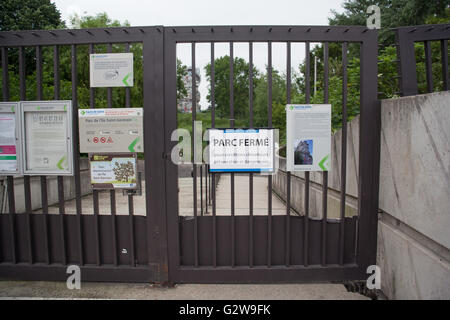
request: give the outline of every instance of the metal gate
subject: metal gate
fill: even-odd
[[[164,192],[163,160],[162,85],[162,51],[154,48],[162,48],[163,38],[162,27],[127,28],[32,31],[13,31],[0,33],[3,77],[3,101],[9,101],[11,91],[16,89],[9,85],[11,76],[20,78],[20,100],[27,100],[27,85],[36,88],[36,100],[43,100],[43,50],[51,50],[53,54],[53,98],[57,100],[62,96],[60,64],[67,63],[71,65],[71,97],[73,108],[73,140],[75,177],[46,177],[7,177],[7,192],[8,206],[5,214],[0,214],[0,278],[30,280],[65,280],[68,276],[66,272],[68,264],[81,266],[81,281],[115,281],[132,282],[165,281],[163,263],[160,257],[163,250],[161,235],[158,230],[162,224],[165,210],[163,198]],[[106,45],[106,52],[110,52],[119,45],[124,52],[130,52],[130,46],[142,44],[143,75],[142,84],[144,115],[145,126],[144,139],[146,154],[145,168],[146,194],[145,202],[147,210],[143,215],[136,215],[133,197],[128,195],[128,204],[117,207],[119,193],[113,190],[106,194],[93,190],[89,203],[83,196],[85,185],[89,185],[89,180],[81,175],[84,159],[79,158],[78,135],[78,87],[79,61],[77,53],[82,49],[93,54],[97,45]],[[30,55],[34,57],[36,74],[34,83],[27,83],[26,68],[31,66],[25,62]],[[89,88],[89,104],[83,107],[95,108],[98,89]],[[16,55],[18,62],[18,75],[14,73],[14,69],[8,59],[12,52]],[[125,90],[125,100],[120,107],[130,107],[130,88],[121,88],[116,90]],[[107,88],[107,107],[120,106],[113,104],[113,88]],[[50,210],[49,199],[54,197],[57,191],[57,210]],[[70,60],[59,61],[62,50],[70,50]],[[36,202],[40,202],[41,212],[35,212]],[[73,199],[71,208],[66,193]],[[24,210],[15,210],[24,203]],[[103,206],[103,198],[109,198]]]
[[[203,164],[193,164],[193,212],[191,217],[184,217],[179,214],[177,168],[168,158],[166,164],[166,194],[169,255],[169,279],[175,282],[220,283],[279,282],[348,280],[367,279],[366,268],[376,262],[380,112],[377,100],[377,32],[364,27],[264,26],[253,27],[241,26],[224,27],[182,27],[164,28],[164,48],[165,126],[166,156],[170,154],[176,143],[170,141],[171,134],[177,127],[176,84],[176,44],[191,43],[192,71],[196,65],[196,43],[210,43],[211,71],[211,124],[215,127],[215,86],[214,77],[215,43],[224,42],[229,43],[230,103],[229,127],[234,128],[233,75],[233,43],[242,42],[249,43],[250,82],[252,81],[253,45],[256,41],[267,43],[268,69],[268,113],[267,126],[272,128],[272,42],[283,42],[287,44],[287,103],[291,103],[291,43],[304,42],[306,52],[305,103],[310,103],[310,44],[314,42],[324,43],[324,61],[325,89],[324,103],[328,103],[329,42],[340,42],[342,47],[342,72],[343,76],[342,97],[343,110],[342,123],[340,207],[341,216],[338,223],[327,220],[327,190],[328,172],[323,172],[323,220],[314,220],[309,218],[309,200],[310,178],[309,171],[305,175],[305,213],[301,216],[290,215],[290,173],[288,173],[286,215],[272,215],[272,176],[266,177],[268,188],[268,212],[257,212],[252,203],[255,174],[248,173],[250,201],[247,215],[235,215],[235,173],[230,173],[230,209],[227,215],[216,215],[216,172],[211,175],[212,216],[198,212],[197,197],[197,175],[203,174]],[[349,43],[360,43],[360,120],[358,216],[351,218],[345,217],[347,131],[347,52]],[[196,93],[195,76],[192,75],[192,123],[196,120]],[[253,128],[253,91],[250,83],[249,102],[249,124]]]
[[[57,214],[49,214],[48,197],[56,188],[49,188],[49,177],[39,177],[40,192],[36,195],[30,187],[37,177],[23,176],[23,199],[16,199],[15,178],[7,176],[8,214],[0,214],[0,279],[66,280],[66,266],[74,264],[81,266],[82,281],[171,282],[222,283],[321,281],[366,279],[366,267],[375,263],[377,230],[380,112],[377,100],[377,32],[363,27],[309,27],[265,26],[251,27],[238,26],[234,27],[142,27],[98,29],[0,32],[3,78],[3,100],[8,102],[10,95],[8,54],[13,47],[18,49],[18,76],[20,80],[20,100],[27,100],[26,53],[30,46],[35,49],[36,85],[36,99],[42,99],[42,47],[53,48],[54,74],[54,99],[60,99],[59,53],[62,46],[70,46],[71,82],[73,113],[74,168],[75,211],[71,215],[66,209],[67,177],[57,177],[58,203]],[[287,42],[287,103],[291,100],[290,92],[291,42],[305,42],[308,71],[310,42],[324,42],[325,102],[328,102],[328,43],[342,42],[343,100],[342,177],[346,177],[347,87],[347,49],[349,43],[360,43],[360,121],[358,217],[345,219],[345,199],[346,179],[341,179],[341,218],[338,224],[327,219],[327,172],[323,172],[323,220],[309,219],[309,173],[306,173],[305,216],[290,216],[290,200],[288,196],[286,215],[273,217],[271,206],[272,177],[268,176],[268,211],[262,215],[256,215],[250,200],[248,216],[236,216],[233,208],[235,175],[231,174],[231,208],[229,216],[217,216],[215,207],[217,175],[207,175],[212,205],[212,216],[198,215],[197,200],[193,206],[193,219],[185,219],[179,215],[178,190],[178,167],[169,159],[176,142],[171,141],[171,134],[177,127],[177,111],[176,44],[192,43],[192,66],[195,71],[195,43],[211,43],[212,78],[214,75],[214,43],[225,42],[230,44],[229,56],[233,59],[233,42],[248,42],[251,65],[254,41],[268,43],[269,71],[272,66],[272,42]],[[114,44],[123,44],[126,52],[133,43],[141,43],[143,47],[143,91],[146,204],[145,216],[135,216],[133,198],[128,198],[128,213],[122,216],[117,212],[115,191],[110,192],[108,214],[100,214],[99,194],[95,190],[92,195],[93,214],[85,214],[84,210],[78,141],[78,123],[77,48],[88,45],[91,54],[97,44],[105,44],[110,52]],[[272,89],[268,86],[268,126],[272,125]],[[305,104],[310,102],[310,75],[306,72]],[[42,204],[42,213],[33,212],[33,200],[38,196]],[[253,97],[250,92],[249,121],[253,127]],[[89,107],[95,108],[95,89],[90,88]],[[113,90],[107,88],[107,106],[113,107]],[[234,127],[233,95],[231,91],[230,127]],[[124,107],[130,107],[130,90],[125,91]],[[252,198],[254,174],[249,174],[249,193]],[[24,212],[16,212],[17,200],[25,204]],[[194,186],[201,171],[193,165]],[[214,81],[212,81],[212,98],[214,102]],[[193,107],[192,121],[197,117]],[[213,102],[212,125],[215,119]],[[196,93],[193,85],[194,102]],[[272,81],[270,71],[268,81]]]

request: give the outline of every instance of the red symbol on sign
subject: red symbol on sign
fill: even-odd
[[[94,137],[93,140],[94,143],[98,143],[99,140],[98,137]]]
[[[113,141],[111,137],[109,137],[107,141],[107,143],[113,143]]]
[[[103,137],[100,139],[101,143],[105,143],[106,142],[106,138],[104,137]]]

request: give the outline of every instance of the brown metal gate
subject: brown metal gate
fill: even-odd
[[[67,265],[77,265],[81,267],[81,281],[113,281],[134,282],[167,281],[162,253],[164,249],[160,244],[164,241],[160,232],[165,210],[164,198],[163,153],[163,121],[162,72],[162,50],[163,36],[161,27],[125,28],[0,32],[3,78],[3,101],[9,101],[13,89],[9,84],[11,76],[17,76],[7,58],[13,53],[18,56],[18,76],[20,80],[20,100],[27,100],[27,55],[34,55],[36,75],[36,81],[28,85],[36,88],[36,100],[43,100],[43,74],[42,51],[50,49],[53,53],[53,99],[61,99],[60,53],[64,50],[70,50],[69,63],[71,67],[71,97],[73,108],[74,177],[57,176],[57,184],[49,177],[7,177],[8,208],[6,214],[0,214],[0,278],[34,280],[65,280],[68,276],[66,272]],[[78,106],[78,74],[89,70],[79,70],[77,54],[83,47],[85,52],[94,53],[95,46],[106,45],[106,53],[111,51],[120,44],[122,52],[129,52],[132,45],[142,44],[143,76],[140,80],[142,84],[144,116],[145,126],[144,135],[146,155],[145,167],[146,195],[145,201],[147,209],[144,215],[136,215],[133,197],[128,195],[126,210],[117,206],[119,193],[113,190],[104,195],[110,200],[101,207],[99,199],[100,191],[92,191],[92,207],[86,209],[86,201],[83,197],[82,188],[90,181],[81,177],[78,141],[78,107],[97,108],[95,96],[99,89],[89,88],[89,105]],[[122,88],[114,90],[125,90],[125,99],[121,105],[113,104],[113,88],[107,88],[107,107],[130,107],[130,88]],[[74,188],[74,212],[67,212],[69,208],[65,191]],[[57,190],[58,199],[56,212],[49,212],[49,196]],[[32,185],[36,187],[36,179],[40,179],[40,191],[32,193]],[[37,214],[34,204],[38,197],[42,208]],[[20,213],[15,209],[24,202],[26,207]],[[18,190],[17,185],[23,178],[23,190]],[[23,197],[14,196],[19,192],[23,192]]]
[[[314,220],[309,218],[309,199],[310,177],[308,171],[305,176],[305,213],[302,217],[290,215],[290,176],[288,172],[286,215],[276,216],[272,214],[272,176],[268,176],[268,210],[262,214],[253,208],[252,202],[254,174],[248,173],[250,201],[247,215],[235,215],[235,173],[230,173],[231,195],[230,212],[225,216],[216,214],[216,188],[211,189],[212,215],[208,216],[198,212],[197,197],[197,175],[203,172],[204,165],[193,164],[193,216],[186,217],[179,214],[177,168],[168,158],[166,164],[166,192],[169,259],[169,279],[175,282],[218,283],[281,282],[348,280],[367,279],[366,268],[376,262],[380,112],[377,100],[377,32],[363,27],[345,27],[232,26],[228,27],[182,27],[164,28],[164,67],[166,156],[176,144],[170,141],[171,132],[177,128],[176,83],[176,44],[185,43],[191,44],[192,71],[196,68],[196,43],[210,43],[211,69],[211,124],[215,128],[214,77],[215,43],[229,43],[230,103],[229,127],[234,128],[233,77],[233,44],[239,42],[249,43],[249,62],[251,71],[254,41],[268,43],[268,113],[267,126],[272,127],[272,42],[282,42],[287,44],[287,103],[291,103],[291,44],[295,42],[305,42],[306,72],[305,103],[310,103],[310,44],[314,42],[323,43],[325,61],[324,70],[325,95],[323,103],[328,103],[328,49],[331,42],[341,42],[342,50],[343,80],[342,153],[340,210],[341,216],[338,223],[327,219],[327,190],[328,172],[323,172],[323,220]],[[358,217],[345,218],[347,121],[347,52],[349,43],[360,43],[360,121]],[[253,127],[253,94],[250,88],[249,105],[250,127]],[[196,93],[195,76],[192,76],[192,101],[195,101]],[[217,173],[211,173],[211,186],[215,186]],[[196,121],[196,110],[193,102],[192,111],[192,122]]]
[[[48,177],[40,177],[42,213],[33,212],[31,183],[33,178],[25,175],[23,184],[25,211],[16,213],[15,180],[12,176],[7,177],[9,213],[0,215],[0,279],[65,280],[67,265],[81,265],[82,281],[191,282],[202,283],[328,281],[366,278],[366,267],[375,263],[378,194],[380,112],[377,100],[377,32],[363,27],[295,27],[265,26],[251,27],[238,26],[234,27],[145,27],[67,30],[0,32],[3,78],[3,100],[8,102],[10,95],[8,53],[12,48],[18,48],[20,100],[27,100],[25,62],[26,49],[31,47],[35,49],[37,99],[42,99],[42,47],[52,47],[54,54],[54,99],[60,98],[59,51],[62,46],[70,46],[71,80],[74,129],[75,180],[75,214],[66,214],[64,192],[66,177],[57,177],[58,199],[58,214],[49,214],[48,198],[49,194]],[[214,42],[229,42],[232,59],[234,42],[268,42],[269,70],[271,69],[272,42],[294,43],[303,42],[308,54],[312,42],[324,42],[324,55],[328,58],[328,43],[341,41],[343,56],[343,142],[346,142],[346,71],[348,43],[359,43],[361,52],[360,103],[359,188],[358,217],[344,219],[346,178],[341,181],[341,221],[337,223],[326,220],[327,172],[323,173],[324,220],[310,220],[306,209],[305,216],[291,216],[288,208],[285,216],[272,216],[271,199],[272,176],[268,177],[268,212],[257,216],[250,201],[248,216],[236,216],[234,210],[234,175],[231,174],[232,203],[229,216],[217,216],[215,209],[217,176],[206,174],[212,206],[212,216],[198,215],[197,201],[193,206],[193,219],[186,219],[179,215],[178,192],[178,167],[169,159],[176,142],[171,142],[171,134],[177,127],[176,89],[176,43],[211,43],[212,76],[214,73]],[[99,194],[93,193],[93,215],[84,214],[78,143],[77,48],[87,45],[92,54],[97,44],[107,44],[109,50],[118,43],[125,45],[125,52],[133,42],[143,45],[143,85],[146,210],[145,216],[135,216],[133,198],[128,199],[128,214],[118,215],[114,190],[109,195],[109,214],[99,214]],[[343,143],[341,176],[346,177],[346,143]],[[272,125],[271,87],[268,91],[268,126]],[[325,102],[328,102],[328,62],[325,58]],[[95,89],[90,89],[89,107],[95,108]],[[130,106],[130,92],[126,89],[123,108]],[[253,126],[253,98],[250,94],[250,126]],[[254,174],[249,174],[249,193],[252,198]],[[108,107],[112,107],[113,90],[107,89]],[[305,104],[310,102],[310,87],[307,80]],[[309,174],[306,174],[305,197],[309,195]],[[290,103],[290,74],[288,70],[287,99]],[[195,71],[195,45],[192,49],[192,66]],[[194,165],[193,176],[205,173]],[[287,49],[287,64],[290,71],[291,52]],[[212,125],[216,118],[212,107]],[[230,120],[234,118],[231,102]],[[250,44],[250,64],[253,52]],[[214,84],[211,95],[214,101]],[[304,207],[310,208],[307,199]],[[192,120],[197,116],[194,109]]]

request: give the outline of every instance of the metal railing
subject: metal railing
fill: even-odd
[[[426,81],[426,92],[430,93],[434,91],[433,75],[432,70],[432,52],[431,43],[434,41],[440,41],[442,79],[443,85],[443,90],[449,90],[448,44],[450,37],[450,24],[440,24],[438,25],[427,25],[396,28],[396,41],[398,61],[398,67],[400,90],[400,94],[403,96],[417,95],[419,93],[418,86],[418,80],[416,66],[416,56],[415,43],[420,42],[424,43],[425,59]]]

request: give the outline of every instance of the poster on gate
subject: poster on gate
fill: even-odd
[[[211,172],[258,172],[273,173],[275,164],[275,137],[277,136],[274,129],[236,129],[230,128],[228,129],[209,129],[209,160]]]
[[[73,155],[72,122],[72,102],[69,100],[54,100],[50,101],[20,101],[20,109],[23,162],[23,171],[25,175],[73,175]]]
[[[89,154],[91,181],[92,189],[137,189],[137,153],[123,153],[121,154]]]
[[[286,167],[288,171],[329,171],[331,162],[331,104],[316,104],[300,105],[290,104],[286,106]]]
[[[22,173],[21,154],[21,149],[20,118],[18,110],[19,106],[18,102],[0,102],[0,175],[16,175]]]

